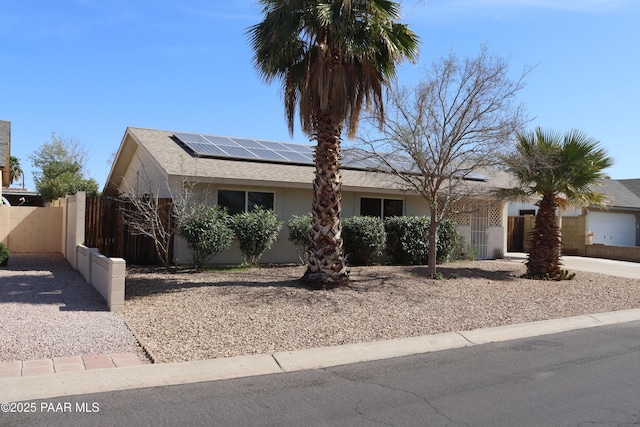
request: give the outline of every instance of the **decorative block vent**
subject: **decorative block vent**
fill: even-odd
[[[462,226],[466,226],[470,225],[470,210],[468,206],[461,202],[458,202],[453,205],[448,218],[454,221],[458,225]]]
[[[489,226],[496,227],[498,227],[503,226],[502,221],[502,210],[500,205],[494,205],[490,208],[489,213]]]
[[[459,225],[466,226],[470,225],[471,217],[472,213],[478,214],[479,210],[484,210],[486,216],[488,210],[488,225],[492,227],[498,227],[503,226],[502,221],[502,208],[501,203],[492,204],[491,206],[481,203],[474,204],[459,202],[454,204],[448,217],[454,221]]]

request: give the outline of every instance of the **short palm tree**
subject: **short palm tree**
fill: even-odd
[[[254,61],[259,72],[266,81],[281,80],[283,85],[285,113],[291,135],[297,108],[303,132],[316,142],[314,192],[312,207],[312,242],[308,250],[307,271],[303,277],[317,287],[337,287],[348,280],[342,244],[340,215],[341,211],[341,180],[339,171],[341,135],[345,125],[349,138],[355,137],[362,108],[370,108],[382,121],[383,117],[383,89],[395,74],[396,64],[405,57],[413,61],[417,55],[418,37],[404,25],[396,22],[399,17],[399,5],[390,0],[259,0],[263,7],[264,21],[247,29],[255,56]]]
[[[14,156],[10,156],[10,183],[12,183],[16,181],[21,177],[23,176],[23,171],[21,168],[20,162],[18,158]]]
[[[527,261],[527,278],[556,278],[560,272],[561,241],[560,228],[557,224],[557,208],[569,205],[580,206],[601,205],[605,203],[604,195],[593,190],[595,184],[604,177],[603,170],[614,163],[599,146],[599,141],[588,137],[585,133],[575,130],[562,134],[537,128],[531,133],[517,133],[516,154],[507,159],[507,165],[518,181],[519,185],[510,195],[522,198],[540,196],[538,203],[539,208],[531,238],[531,248]]]

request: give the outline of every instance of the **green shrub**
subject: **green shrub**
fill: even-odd
[[[9,258],[9,251],[5,244],[1,242],[0,243],[0,267],[2,267],[7,266]]]
[[[289,231],[289,236],[288,240],[292,242],[295,246],[298,257],[303,264],[306,263],[307,257],[307,248],[311,240],[312,220],[312,214],[310,213],[300,216],[294,215],[288,220],[287,224]]]
[[[437,257],[437,263],[441,264],[458,259],[463,251],[464,247],[464,240],[458,231],[457,225],[453,220],[445,219],[440,224],[438,230]]]
[[[200,270],[207,261],[216,254],[230,247],[233,240],[234,234],[229,224],[230,217],[227,215],[226,211],[218,206],[213,207],[205,204],[198,204],[187,207],[183,210],[178,218],[179,224],[178,233],[187,241],[188,245],[192,252],[192,259],[195,270]]]
[[[429,218],[425,217],[392,217],[385,219],[385,228],[387,235],[387,243],[386,248],[394,263],[402,265],[422,265],[427,263],[428,251],[428,242]]]
[[[384,223],[380,218],[363,216],[342,219],[342,234],[344,245],[344,249],[351,265],[367,265],[371,264],[376,256],[380,255],[385,247],[386,239],[386,235]]]
[[[231,219],[230,223],[236,237],[240,243],[240,247],[243,257],[243,265],[256,265],[264,252],[269,249],[276,240],[279,232],[282,227],[282,223],[273,211],[264,209],[260,207],[256,207],[253,211],[236,214]]]
[[[428,263],[429,243],[429,230],[430,220],[427,216],[420,217],[393,217],[385,219],[385,228],[387,235],[387,241],[386,250],[396,264],[407,265],[424,265]],[[447,262],[456,258],[463,242],[462,238],[459,234],[455,222],[445,219],[440,224],[438,231],[438,236],[436,260],[439,264]]]

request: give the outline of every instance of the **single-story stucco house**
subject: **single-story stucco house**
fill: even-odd
[[[580,228],[580,234],[588,240],[584,243],[602,244],[612,246],[640,246],[640,195],[632,190],[636,189],[640,194],[640,180],[621,180],[605,179],[593,186],[593,190],[604,194],[607,200],[607,205],[603,207],[593,206],[586,208],[567,208],[562,213],[564,223],[565,218],[583,217],[586,228],[586,233]],[[509,203],[508,216],[513,217],[537,214],[538,207],[532,203]],[[567,234],[572,230],[563,230],[563,239],[569,239],[575,237]]]
[[[186,185],[192,186],[197,194],[206,196],[209,202],[227,207],[230,213],[246,210],[257,204],[273,209],[284,223],[294,215],[303,215],[311,211],[312,184],[314,177],[313,146],[307,145],[138,128],[127,128],[104,188],[104,196],[117,196],[131,190],[140,196],[150,191],[163,197],[177,197]],[[427,215],[429,211],[426,201],[413,192],[403,190],[398,181],[388,174],[368,170],[360,164],[350,166],[343,162],[342,173],[342,217],[369,215],[383,217],[396,215],[417,216]],[[502,256],[506,249],[507,201],[484,200],[483,208],[471,211],[459,210],[453,218],[458,224],[461,233],[478,254],[478,258],[494,258]],[[294,245],[288,241],[288,231],[285,225],[272,249],[262,256],[261,263],[285,263],[298,261]],[[474,184],[489,188],[507,188],[511,181],[504,172],[488,171],[481,176],[474,176]],[[241,259],[239,249],[235,247],[215,256],[213,263],[236,263]],[[174,261],[178,263],[190,263],[190,251],[179,238],[174,247]],[[471,199],[465,206],[472,206]]]

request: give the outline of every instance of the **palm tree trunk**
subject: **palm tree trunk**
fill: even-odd
[[[531,235],[531,249],[526,263],[527,267],[527,276],[531,278],[547,278],[551,279],[558,276],[560,269],[561,241],[560,240],[560,229],[557,224],[556,217],[556,209],[557,205],[554,194],[544,194],[542,199],[539,203],[539,210],[536,217],[534,229]]]
[[[339,170],[340,156],[340,140],[341,128],[331,122],[328,114],[317,119],[316,132],[317,145],[315,153],[315,178],[313,184],[314,195],[312,205],[312,238],[308,251],[307,270],[302,279],[316,289],[325,289],[339,287],[348,282],[346,262],[343,250],[342,230],[340,221],[341,207],[341,190],[342,184]]]

